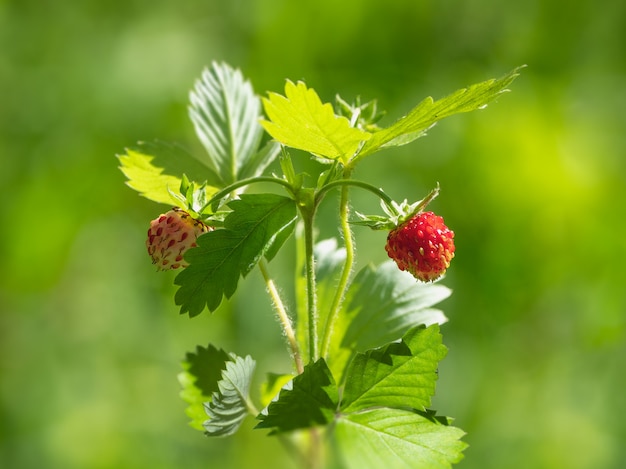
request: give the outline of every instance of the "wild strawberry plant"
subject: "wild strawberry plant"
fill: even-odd
[[[438,186],[419,200],[397,202],[375,185],[352,177],[358,162],[384,149],[413,142],[444,117],[481,108],[503,93],[520,71],[464,88],[442,99],[427,98],[390,126],[378,127],[379,112],[375,101],[349,103],[337,96],[335,108],[304,83],[287,81],[283,95],[273,92],[260,99],[240,71],[215,63],[202,74],[190,94],[189,117],[206,152],[193,156],[174,144],[139,144],[118,157],[128,185],[147,198],[169,207],[149,225],[146,246],[158,270],[177,269],[175,303],[190,317],[213,311],[234,295],[242,278],[259,268],[294,365],[290,374],[269,374],[258,402],[253,402],[250,389],[256,360],[223,350],[214,344],[202,345],[186,355],[179,377],[192,426],[210,437],[232,436],[250,415],[256,419],[256,427],[278,436],[303,467],[320,468],[331,458],[341,467],[363,469],[384,467],[447,468],[462,458],[464,432],[430,408],[439,362],[446,354],[439,326],[448,319],[435,305],[450,295],[450,290],[438,282],[454,258],[454,235],[441,217],[425,209],[438,193]],[[385,248],[391,260],[378,265],[368,265],[353,275],[356,251],[352,230],[359,226],[389,231]],[[295,239],[296,306],[291,310],[282,299],[269,263],[292,235]],[[337,212],[339,239],[316,240],[317,210],[331,191],[340,191]],[[367,190],[380,200],[382,212],[368,216],[351,210],[351,191]],[[321,163],[319,174],[306,174],[296,169],[304,151]],[[259,183],[277,190],[266,193],[245,192]],[[277,160],[276,173],[267,174],[269,165]]]

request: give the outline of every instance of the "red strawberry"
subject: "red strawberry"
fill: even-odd
[[[390,258],[394,260],[400,269],[409,272],[418,279],[426,282],[435,280],[445,273],[455,252],[454,239],[454,233],[445,225],[442,217],[436,215],[432,212],[423,212],[417,214],[390,232],[387,239],[386,250]]]
[[[181,267],[187,267],[188,263],[183,258],[185,252],[189,249],[196,246],[197,237],[203,233],[213,229],[199,220],[192,218],[190,214],[176,207],[151,222],[148,230],[146,244],[148,252],[152,259],[153,264],[157,264],[157,270],[177,269]]]

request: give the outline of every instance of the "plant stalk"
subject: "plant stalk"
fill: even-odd
[[[321,350],[321,355],[326,358],[329,352],[333,329],[340,312],[352,271],[354,262],[355,252],[352,231],[349,222],[349,184],[345,183],[341,185],[341,192],[339,210],[340,224],[346,252],[346,257],[341,276],[338,283],[336,292],[324,327]],[[352,170],[351,168],[344,168],[344,182],[350,181]]]
[[[303,373],[303,366],[302,357],[293,326],[284,304],[281,298],[268,269],[267,263],[264,258],[259,261],[259,267],[263,276],[267,289],[275,308],[284,333],[291,349],[292,356],[293,356],[298,374]]]
[[[305,245],[305,271],[307,283],[307,299],[309,350],[309,360],[314,363],[319,358],[318,337],[318,320],[317,303],[316,280],[314,253],[313,218],[314,210],[302,210],[303,214],[303,221]]]

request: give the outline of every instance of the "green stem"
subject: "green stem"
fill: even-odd
[[[308,464],[308,458],[300,448],[291,441],[287,435],[282,434],[278,435],[279,441],[292,456],[293,457],[304,464]],[[255,417],[259,415],[259,412],[255,405],[248,399],[245,402],[248,413],[252,416]]]
[[[321,188],[319,190],[316,194],[316,200],[320,201],[326,192],[336,187],[344,188],[347,186],[354,186],[362,188],[378,196],[385,204],[391,208],[393,208],[392,203],[393,199],[382,190],[376,187],[362,181],[349,179],[345,177],[352,172],[346,168],[346,170],[344,170],[344,179],[337,180],[327,184]]]
[[[319,358],[318,339],[318,315],[317,310],[316,279],[314,259],[314,244],[313,227],[314,209],[310,211],[302,209],[305,246],[305,271],[307,283],[307,302],[309,342],[309,360],[314,363]]]
[[[322,469],[324,466],[324,462],[323,445],[322,436],[318,427],[314,427],[309,430],[310,439],[309,458],[308,465],[308,469]]]
[[[336,292],[324,327],[321,351],[323,357],[327,356],[329,352],[331,338],[334,325],[338,317],[348,285],[354,262],[355,252],[352,231],[349,222],[349,185],[355,185],[369,189],[374,189],[375,194],[382,195],[383,201],[388,197],[382,191],[367,184],[349,180],[352,170],[347,167],[344,171],[344,179],[327,185],[325,188],[342,181],[341,188],[341,193],[339,211],[340,219],[340,223],[346,251],[346,257],[341,276],[338,283]],[[349,184],[353,182],[358,184]]]
[[[293,195],[293,188],[291,184],[285,180],[274,177],[266,176],[249,178],[238,181],[215,193],[207,203],[201,208],[200,212],[203,212],[205,209],[237,189],[258,182],[269,182],[281,185],[287,188],[289,192]]]
[[[259,267],[265,281],[267,289],[275,308],[280,322],[292,352],[298,374],[303,373],[303,364],[300,350],[292,324],[291,320],[287,312],[285,307],[267,267],[267,263],[263,258],[259,262]]]

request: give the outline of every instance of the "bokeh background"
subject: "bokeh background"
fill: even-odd
[[[259,94],[282,90],[285,78],[303,79],[329,102],[337,92],[346,98],[378,99],[389,124],[428,94],[438,98],[463,86],[502,75],[520,64],[528,64],[509,92],[485,110],[444,120],[424,140],[365,159],[356,175],[386,189],[395,199],[419,199],[439,181],[443,193],[432,205],[457,233],[457,256],[445,281],[455,292],[442,306],[451,320],[442,330],[450,352],[442,364],[435,407],[468,433],[466,457],[457,467],[465,469],[616,469],[626,467],[626,347],[625,343],[626,179],[626,3],[620,0],[538,1],[318,0],[310,3],[281,0],[78,1],[0,0],[0,221],[0,467],[10,469],[45,468],[291,468],[277,443],[247,421],[236,438],[211,440],[188,427],[176,377],[183,354],[208,343],[258,359],[258,373],[290,370],[280,334],[257,274],[243,280],[238,296],[211,316],[181,317],[173,301],[173,275],[156,273],[143,249],[146,224],[164,209],[126,188],[115,156],[139,140],[174,140],[202,152],[187,116],[188,92],[204,66],[217,59],[242,69]],[[384,261],[384,233],[357,231],[359,265]],[[289,250],[273,266],[276,276],[288,275]],[[371,198],[357,196],[354,206],[362,211],[378,211]],[[329,203],[324,235],[337,234]]]

